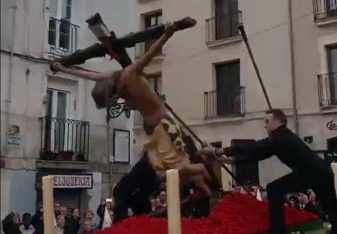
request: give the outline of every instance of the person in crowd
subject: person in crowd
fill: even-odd
[[[32,220],[32,225],[34,226],[35,230],[35,234],[43,234],[44,227],[43,226],[43,207],[41,206],[35,211],[37,212],[33,215]]]
[[[56,234],[64,234],[65,232],[65,217],[63,215],[59,215],[58,217],[57,215],[56,225],[57,225],[55,229]]]
[[[61,215],[65,217],[67,217],[68,211],[68,209],[66,208],[67,207],[61,206],[59,210],[60,214]]]
[[[150,200],[151,207],[151,211],[154,212],[155,210],[155,198],[153,197],[151,197]]]
[[[162,207],[165,208],[167,207],[166,198],[166,192],[165,191],[161,191],[159,196]]]
[[[18,214],[13,213],[15,212],[10,212],[4,219],[2,222],[3,228],[4,233],[7,234],[19,234],[19,228],[20,220]]]
[[[319,207],[319,204],[316,199],[316,193],[311,189],[310,188],[307,192],[308,197],[309,201],[310,202],[314,205],[318,205]]]
[[[33,234],[35,233],[35,229],[31,223],[32,223],[32,218],[30,213],[25,213],[24,215],[23,213],[22,220],[22,224],[19,226],[19,230],[21,234]]]
[[[162,203],[161,202],[160,197],[156,197],[155,200],[155,209],[156,211],[159,210],[163,209]]]
[[[92,210],[86,210],[83,214],[82,220],[78,234],[82,234],[84,233],[84,229],[85,223],[89,222],[91,227],[91,230],[95,230],[99,227],[98,226],[94,221],[94,214]]]
[[[80,233],[78,234],[91,234],[93,233],[95,229],[93,229],[91,224],[90,220],[87,220],[83,222],[82,225],[82,230],[84,230]]]
[[[55,217],[58,217],[56,216],[60,215],[60,207],[61,207],[59,203],[55,203],[54,206]]]
[[[313,213],[314,213],[321,217],[321,219],[326,220],[326,216],[321,208],[319,204],[316,200],[316,194],[312,191],[314,190],[309,189],[308,192],[309,192],[308,195],[304,194],[305,193],[300,193],[298,197],[299,197],[299,201],[301,208]]]
[[[80,216],[79,211],[76,207],[74,210],[73,208],[71,215],[67,220],[65,230],[65,234],[77,234],[79,230],[80,226]]]
[[[68,224],[69,215],[68,214],[68,208],[64,206],[60,206],[59,211],[61,216],[63,216],[65,220],[65,225],[64,229],[66,233],[67,232]]]
[[[97,209],[96,213],[99,217],[100,219],[98,227],[98,229],[101,229],[103,224],[104,216],[105,209],[106,205],[106,201],[105,199],[101,199],[101,201]]]
[[[286,196],[286,200],[285,205],[291,208],[298,208],[298,199],[297,194],[289,194]]]

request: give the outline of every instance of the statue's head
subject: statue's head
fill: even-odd
[[[115,104],[116,104],[119,97],[118,92],[118,88],[117,88],[121,77],[122,71],[115,71],[110,78],[101,81],[97,81],[95,86],[92,91],[92,96],[95,102],[98,109],[106,108]]]

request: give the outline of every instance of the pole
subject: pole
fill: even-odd
[[[168,227],[168,234],[181,234],[181,218],[180,199],[179,185],[180,187],[179,179],[179,173],[177,169],[166,170],[166,177],[167,199],[167,205]]]
[[[242,24],[237,28],[240,30],[241,34],[246,46],[252,62],[256,73],[261,87],[264,94],[265,98],[266,99],[269,110],[273,109],[272,108],[269,97],[265,88],[260,72],[255,60],[255,59],[250,46],[248,40],[243,24]]]
[[[43,213],[44,233],[47,234],[54,234],[55,232],[55,228],[54,201],[53,191],[54,181],[54,177],[52,176],[43,176],[42,179],[43,200]]]

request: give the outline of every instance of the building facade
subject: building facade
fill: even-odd
[[[175,34],[167,43],[160,54],[155,58],[146,71],[158,77],[152,83],[155,90],[163,95],[179,116],[202,138],[219,146],[226,146],[232,144],[248,144],[252,140],[266,137],[264,126],[265,113],[268,107],[246,47],[237,28],[241,21],[244,25],[255,57],[273,108],[282,108],[288,116],[290,129],[296,132],[313,149],[328,157],[336,154],[336,117],[337,119],[335,60],[337,37],[336,19],[337,5],[335,0],[294,1],[226,0],[169,0],[137,0],[135,10],[139,29],[150,27],[162,22],[173,21],[188,16],[197,19],[196,27]],[[264,186],[272,180],[290,171],[274,157],[244,168],[232,168],[245,183],[258,183]],[[145,137],[141,127],[141,118],[135,118],[135,126],[136,150],[141,150]],[[139,56],[150,46],[146,44],[137,46],[135,56]]]
[[[36,207],[41,201],[41,179],[43,175],[53,174],[58,175],[55,187],[55,201],[69,207],[73,207],[96,209],[101,199],[110,196],[113,184],[127,171],[134,160],[133,153],[133,145],[132,120],[123,113],[119,118],[107,120],[107,110],[97,110],[91,96],[91,90],[95,83],[61,73],[53,74],[49,68],[50,61],[96,43],[96,39],[87,28],[85,20],[98,11],[109,28],[121,36],[132,31],[133,14],[130,10],[131,1],[51,0],[3,0],[1,4],[1,218],[11,211],[34,213]],[[119,69],[116,63],[107,58],[99,58],[88,61],[84,67],[99,71]]]

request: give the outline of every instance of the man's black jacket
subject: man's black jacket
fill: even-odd
[[[312,151],[310,149],[300,138],[285,126],[282,126],[272,132],[269,137],[258,141],[254,144],[247,146],[233,146],[224,149],[225,154],[229,156],[235,156],[234,162],[237,163],[256,160],[262,160],[275,155],[286,165],[293,170],[299,172],[308,172],[312,173],[317,172],[326,172],[328,167],[322,159]]]

